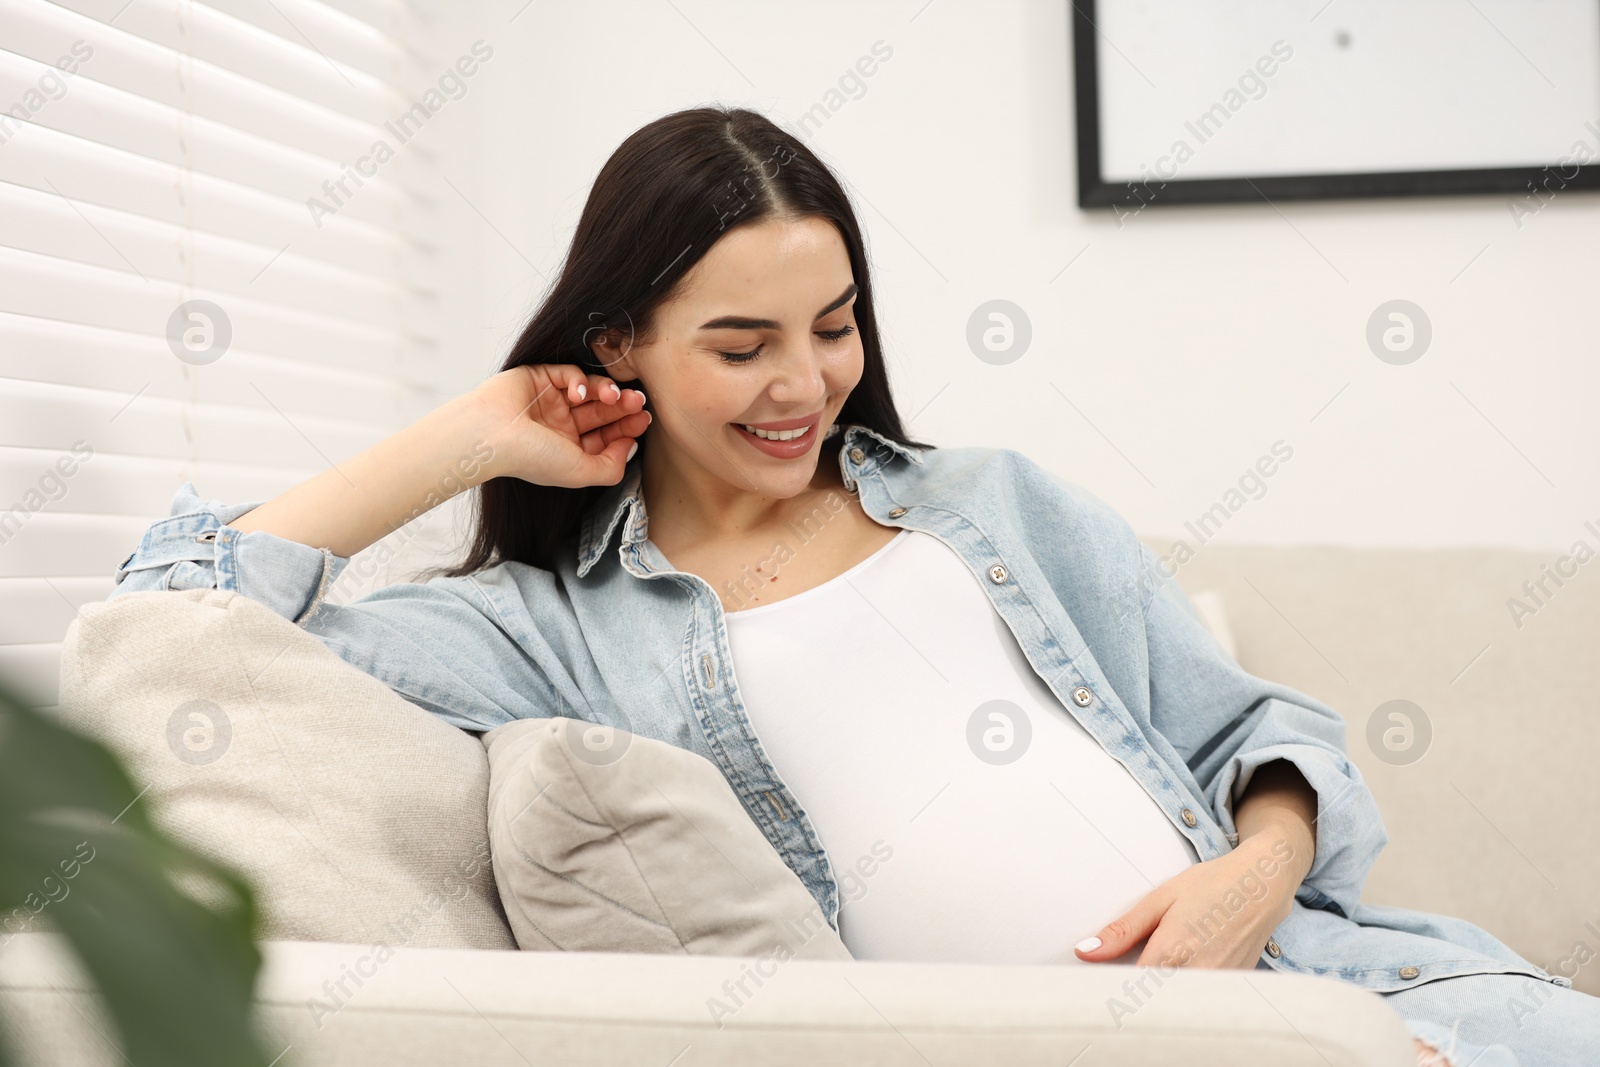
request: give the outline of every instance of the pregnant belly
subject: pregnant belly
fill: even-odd
[[[1081,964],[1072,947],[1122,914],[1149,891],[1200,860],[1192,846],[1126,769],[1079,733],[1043,730],[1022,762],[1005,766],[970,765],[952,779],[903,830],[881,837],[877,857],[892,849],[888,859],[862,864],[856,858],[871,854],[870,823],[834,820],[836,843],[823,839],[841,887],[840,933],[855,958],[1020,964]],[[1143,941],[1118,962],[1136,962]]]

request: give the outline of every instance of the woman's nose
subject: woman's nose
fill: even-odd
[[[822,356],[806,345],[806,350],[794,354],[792,358],[781,360],[777,377],[769,391],[774,399],[797,400],[803,401],[823,397],[827,393],[826,362]]]

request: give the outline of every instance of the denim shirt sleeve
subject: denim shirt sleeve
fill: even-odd
[[[1347,757],[1345,721],[1336,710],[1294,689],[1252,676],[1233,661],[1208,632],[1177,582],[1164,575],[1152,550],[1140,544],[1143,583],[1154,590],[1145,608],[1151,723],[1171,741],[1193,773],[1212,812],[1231,840],[1238,840],[1233,807],[1257,768],[1280,758],[1294,764],[1317,794],[1314,864],[1296,896],[1308,906],[1333,910],[1349,918],[1356,908],[1367,875],[1388,838],[1376,801],[1355,764]]]
[[[109,599],[131,592],[212,588],[240,593],[300,625],[317,613],[330,586],[349,561],[325,548],[310,547],[261,531],[243,532],[228,525],[262,503],[229,504],[201,499],[192,483],[185,483],[173,497],[169,517],[151,524],[137,548],[114,573],[115,587]]]
[[[170,517],[152,524],[131,556],[119,567],[110,599],[131,592],[209,588],[238,592],[302,627],[346,662],[381,681],[400,696],[460,729],[482,732],[519,717],[545,717],[588,708],[582,685],[566,667],[570,649],[583,645],[572,619],[550,607],[535,621],[527,604],[557,605],[563,602],[552,574],[526,567],[515,573],[502,566],[462,578],[444,578],[388,585],[346,605],[328,601],[326,593],[350,559],[261,531],[243,532],[227,525],[259,504],[228,505],[202,499],[190,483],[175,494]],[[550,635],[561,634],[559,648]]]

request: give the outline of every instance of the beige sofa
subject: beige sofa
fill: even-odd
[[[259,998],[269,1039],[289,1064],[725,1064],[743,1063],[980,1064],[1239,1064],[1404,1065],[1414,1062],[1404,1025],[1380,997],[1335,981],[1260,971],[1179,971],[1120,1024],[1107,1008],[1141,972],[1133,967],[1002,967],[791,960],[753,987],[730,1016],[707,1010],[749,967],[734,957],[517,951],[486,858],[487,761],[480,740],[431,719],[258,605],[226,593],[144,594],[88,608],[69,636],[62,667],[62,714],[115,747],[150,789],[151,808],[173,834],[241,868],[258,887],[268,928]],[[1590,767],[1600,736],[1593,638],[1600,629],[1600,587],[1579,573],[1516,625],[1505,603],[1550,560],[1515,552],[1407,552],[1205,546],[1177,577],[1246,668],[1316,695],[1348,715],[1350,750],[1378,796],[1392,840],[1369,881],[1368,900],[1449,912],[1480,923],[1528,957],[1594,993],[1597,968],[1563,965],[1582,941],[1599,949],[1600,856],[1569,843],[1596,807]],[[0,1010],[27,1063],[118,1064],[92,995],[52,933],[32,933],[0,947]],[[1368,744],[1372,713],[1390,699],[1410,699],[1428,717],[1432,735],[1421,757]]]

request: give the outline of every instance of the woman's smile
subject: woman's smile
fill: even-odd
[[[797,458],[809,452],[819,435],[817,429],[824,413],[820,411],[812,415],[765,423],[731,423],[738,436],[758,451],[775,458],[788,459]]]

